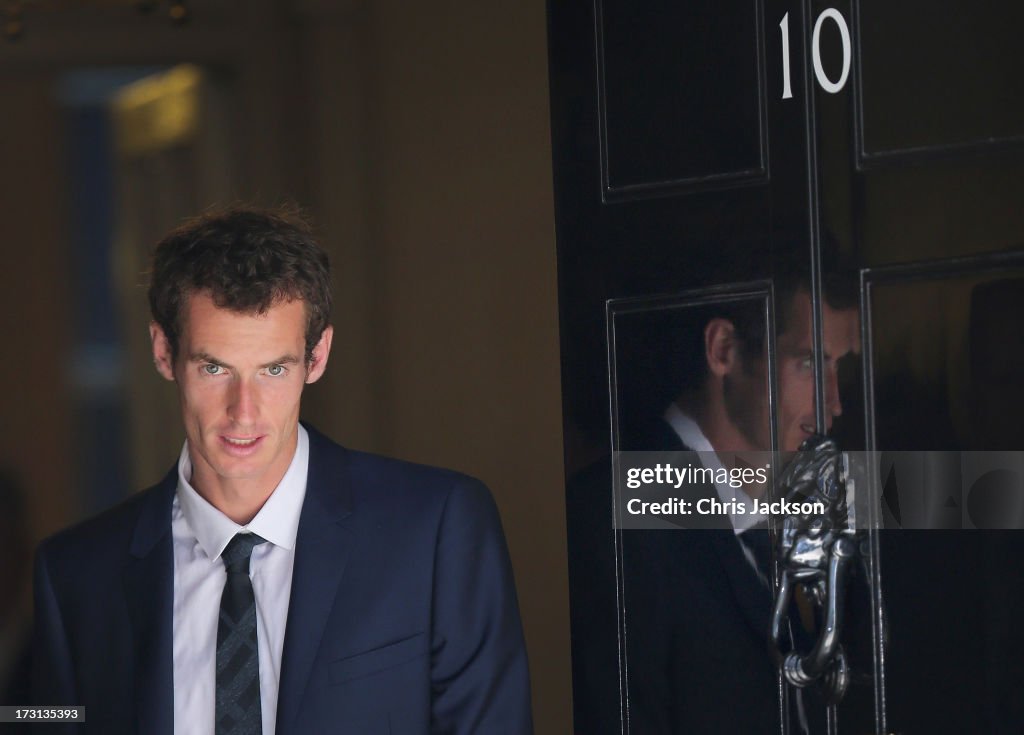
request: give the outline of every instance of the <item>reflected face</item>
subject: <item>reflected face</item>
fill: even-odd
[[[328,326],[307,365],[304,359],[306,318],[304,303],[298,300],[277,303],[264,314],[240,313],[217,307],[208,293],[191,294],[183,310],[183,321],[177,358],[172,362],[169,345],[159,326],[151,325],[155,363],[164,377],[177,382],[183,420],[193,467],[193,485],[208,498],[233,483],[252,482],[267,492],[275,488],[291,462],[296,447],[300,400],[304,384],[316,381],[325,369],[331,334]]]
[[[815,431],[815,414],[812,318],[810,295],[800,290],[792,300],[785,323],[787,328],[777,339],[778,422],[779,450],[786,452],[796,451],[804,440]],[[723,380],[727,414],[755,450],[767,450],[771,448],[766,357],[762,355],[758,360],[741,365]],[[836,310],[823,303],[823,331],[826,433],[831,430],[833,419],[842,413],[838,384],[838,362],[844,357],[859,350],[859,321],[856,309]]]

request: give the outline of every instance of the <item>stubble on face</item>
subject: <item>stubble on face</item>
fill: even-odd
[[[768,404],[768,382],[764,359],[741,361],[736,374],[723,376],[723,398],[727,417],[746,443],[746,446],[730,448],[736,450],[770,451],[771,446]]]
[[[813,360],[813,342],[810,295],[802,290],[794,296],[786,320],[786,329],[778,338],[776,371],[777,377],[777,420],[779,449],[784,452],[795,452],[806,438],[816,431],[815,390]],[[749,445],[743,449],[771,451],[771,416],[768,398],[769,388],[766,347],[756,358],[739,359],[736,370],[723,378],[723,395],[728,418]],[[859,350],[859,319],[856,309],[837,310],[823,304],[823,345],[825,375],[826,417],[825,434],[831,430],[833,419],[841,415],[842,407],[838,392],[838,361]]]
[[[303,301],[279,301],[263,313],[240,313],[218,307],[208,293],[191,294],[183,310],[183,324],[172,376],[178,385],[181,410],[193,467],[192,484],[204,498],[233,518],[255,513],[280,482],[293,458],[296,447],[300,400],[304,385],[321,376],[330,344],[329,327],[316,350],[314,360],[307,364],[304,358],[306,317]],[[160,370],[162,332],[154,331],[154,354]]]

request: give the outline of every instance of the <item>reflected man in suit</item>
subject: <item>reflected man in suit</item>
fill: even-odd
[[[302,390],[323,376],[332,344],[328,261],[303,223],[283,213],[238,209],[201,217],[166,237],[156,248],[150,286],[152,353],[158,374],[177,385],[186,439],[178,462],[161,482],[106,513],[45,541],[38,550],[35,575],[36,625],[35,701],[42,704],[85,705],[88,720],[71,732],[246,735],[325,733],[527,733],[531,731],[527,665],[512,575],[498,514],[489,493],[478,481],[449,471],[418,466],[344,449],[298,419]]]
[[[570,486],[570,504],[577,503],[579,520],[569,549],[586,549],[595,555],[592,578],[573,582],[574,607],[585,611],[573,619],[585,621],[574,634],[577,732],[620,732],[619,717],[628,716],[630,732],[671,735],[732,732],[769,733],[780,731],[777,671],[767,640],[773,600],[764,561],[768,542],[763,517],[751,512],[766,487],[749,484],[741,488],[709,483],[685,487],[675,494],[741,504],[747,511],[691,518],[700,528],[668,530],[626,530],[621,532],[621,596],[617,602],[606,593],[614,584],[611,537],[603,507],[586,490],[610,475],[607,467],[578,479]],[[764,311],[759,302],[714,305],[710,310],[679,310],[695,321],[680,330],[692,336],[684,349],[701,358],[688,361],[695,373],[676,379],[676,392],[659,417],[629,424],[640,428],[621,438],[623,450],[674,452],[673,465],[722,466],[721,453],[771,451],[768,371]],[[810,289],[805,276],[790,274],[776,280],[777,426],[780,451],[793,453],[815,429],[813,346]],[[826,430],[842,412],[838,375],[840,359],[860,349],[855,295],[845,278],[827,279],[823,306]],[[621,615],[623,637],[616,646],[616,615]],[[808,727],[804,713],[794,712],[797,728]],[[620,684],[629,708],[618,708]]]

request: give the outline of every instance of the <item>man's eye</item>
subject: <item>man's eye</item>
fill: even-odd
[[[272,365],[267,368],[268,375],[275,377],[283,375],[286,369],[281,365]]]
[[[216,364],[208,363],[203,366],[204,372],[209,375],[219,375],[222,371],[222,366]]]

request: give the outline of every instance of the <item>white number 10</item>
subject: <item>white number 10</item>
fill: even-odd
[[[849,75],[852,54],[851,39],[848,26],[842,14],[834,8],[828,8],[820,13],[813,28],[811,48],[814,73],[819,84],[826,92],[834,94],[842,90],[846,83]],[[827,77],[822,66],[820,51],[820,36],[822,25],[826,19],[831,19],[836,25],[840,33],[842,45],[843,57],[842,71],[838,80],[834,82]],[[783,64],[783,99],[789,99],[793,97],[791,83],[788,11],[779,24],[781,32]]]

